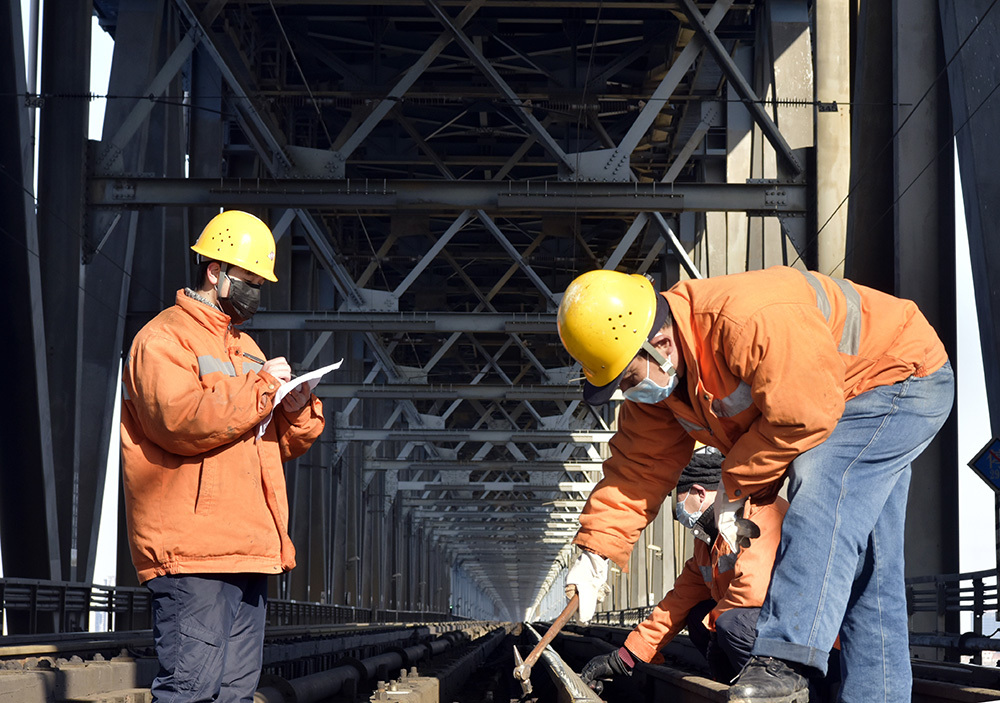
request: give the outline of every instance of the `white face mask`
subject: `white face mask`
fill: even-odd
[[[649,378],[649,360],[647,356],[647,376],[634,386],[623,392],[623,396],[630,401],[649,404],[655,404],[667,399],[677,386],[678,378],[675,368],[668,357],[660,367],[670,377],[666,386],[660,386]]]
[[[678,521],[685,527],[689,529],[693,528],[703,513],[703,510],[699,510],[694,513],[687,512],[684,502],[678,502],[675,509],[675,514]]]

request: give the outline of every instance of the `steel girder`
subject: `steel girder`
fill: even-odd
[[[20,7],[18,2],[1,2],[0,7],[0,67],[0,121],[7,126],[0,135],[0,208],[5,213],[4,236],[0,237],[0,276],[8,287],[10,297],[17,295],[35,303],[21,306],[8,299],[7,314],[11,328],[19,331],[7,353],[8,364],[18,372],[10,374],[8,399],[13,411],[7,413],[0,440],[0,545],[4,575],[46,579],[62,579],[62,553],[60,547],[53,446],[46,335],[41,300],[43,282],[34,194],[34,157],[26,83]],[[11,632],[28,631],[27,623],[17,615],[9,623]]]
[[[580,510],[581,500],[558,500],[559,484],[582,479],[576,465],[596,466],[605,454],[613,411],[594,412],[566,393],[580,376],[553,333],[552,313],[567,282],[581,270],[603,266],[648,272],[662,284],[711,272],[719,237],[748,247],[747,222],[802,220],[808,188],[760,168],[726,174],[726,149],[718,146],[727,118],[717,107],[724,73],[703,44],[720,41],[726,50],[756,42],[756,4],[724,0],[709,7],[703,31],[693,35],[679,3],[411,3],[207,3],[182,1],[161,6],[165,40],[157,65],[123,93],[150,97],[122,105],[120,120],[99,151],[88,188],[91,219],[135,251],[122,343],[163,304],[187,272],[186,245],[215,205],[250,207],[269,218],[279,236],[279,277],[253,327],[266,349],[287,354],[300,369],[344,355],[343,371],[320,390],[327,400],[330,435],[288,473],[301,567],[282,587],[352,604],[373,603],[397,573],[422,586],[398,597],[426,604],[448,585],[441,554],[461,555],[468,575],[485,593],[519,593],[520,607],[553,572],[544,567],[511,575],[417,512],[423,501],[441,504],[441,491],[431,488],[457,470],[468,483],[476,464],[500,476],[465,484],[448,502],[486,502],[500,509],[512,499],[555,510]],[[160,101],[179,100],[177,67],[191,79],[188,102],[190,179],[169,178],[168,167],[138,168],[117,157],[163,127]],[[530,497],[485,487],[508,482],[510,473],[491,462],[512,464],[510,472],[538,469]],[[544,544],[543,522],[519,535],[527,545],[537,538],[542,561],[554,565],[566,544]],[[707,217],[728,211],[743,218],[744,231],[716,229]],[[743,70],[760,96],[769,92],[758,60]],[[162,145],[169,152],[185,142],[173,131]],[[165,255],[163,272],[154,272],[156,251]],[[519,314],[535,322],[518,327]]]
[[[87,104],[70,96],[88,91],[90,43],[89,22],[90,0],[73,0],[61,6],[44,6],[41,69],[41,92],[53,98],[44,101],[38,116],[38,252],[45,281],[62,280],[66,285],[42,285],[40,298],[45,328],[51,436],[58,440],[52,446],[55,501],[59,517],[58,534],[59,556],[50,555],[61,579],[85,581],[94,557],[96,522],[99,512],[106,456],[97,459],[93,441],[100,433],[90,433],[80,420],[84,417],[99,417],[104,411],[91,404],[83,387],[88,379],[84,359],[85,312],[90,302],[83,287],[81,261],[93,244],[84,232],[84,195],[79,179],[84,176],[87,151]]]

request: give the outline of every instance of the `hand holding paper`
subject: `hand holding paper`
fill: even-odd
[[[279,387],[275,395],[273,405],[276,406],[280,403],[294,390],[300,386],[306,386],[302,391],[307,399],[309,394],[315,388],[326,373],[337,369],[342,365],[342,360],[335,363],[293,378]],[[259,425],[257,433],[257,439],[261,438],[270,422],[273,411]],[[294,397],[300,394],[296,392],[291,399],[299,400]],[[306,402],[302,401],[299,410]]]

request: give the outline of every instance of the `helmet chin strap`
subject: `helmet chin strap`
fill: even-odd
[[[220,274],[216,286],[216,292],[218,297],[221,298],[221,289],[222,283],[224,278],[228,278],[227,269],[228,271],[228,264],[224,262],[220,262]]]
[[[672,376],[676,374],[676,369],[670,360],[662,355],[662,353],[657,349],[646,339],[642,344],[641,349],[647,352],[664,373]]]

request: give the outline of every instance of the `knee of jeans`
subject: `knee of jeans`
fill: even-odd
[[[715,627],[717,637],[723,642],[730,642],[736,640],[745,640],[749,637],[755,637],[756,631],[756,623],[760,608],[735,608],[722,613],[716,618]]]

